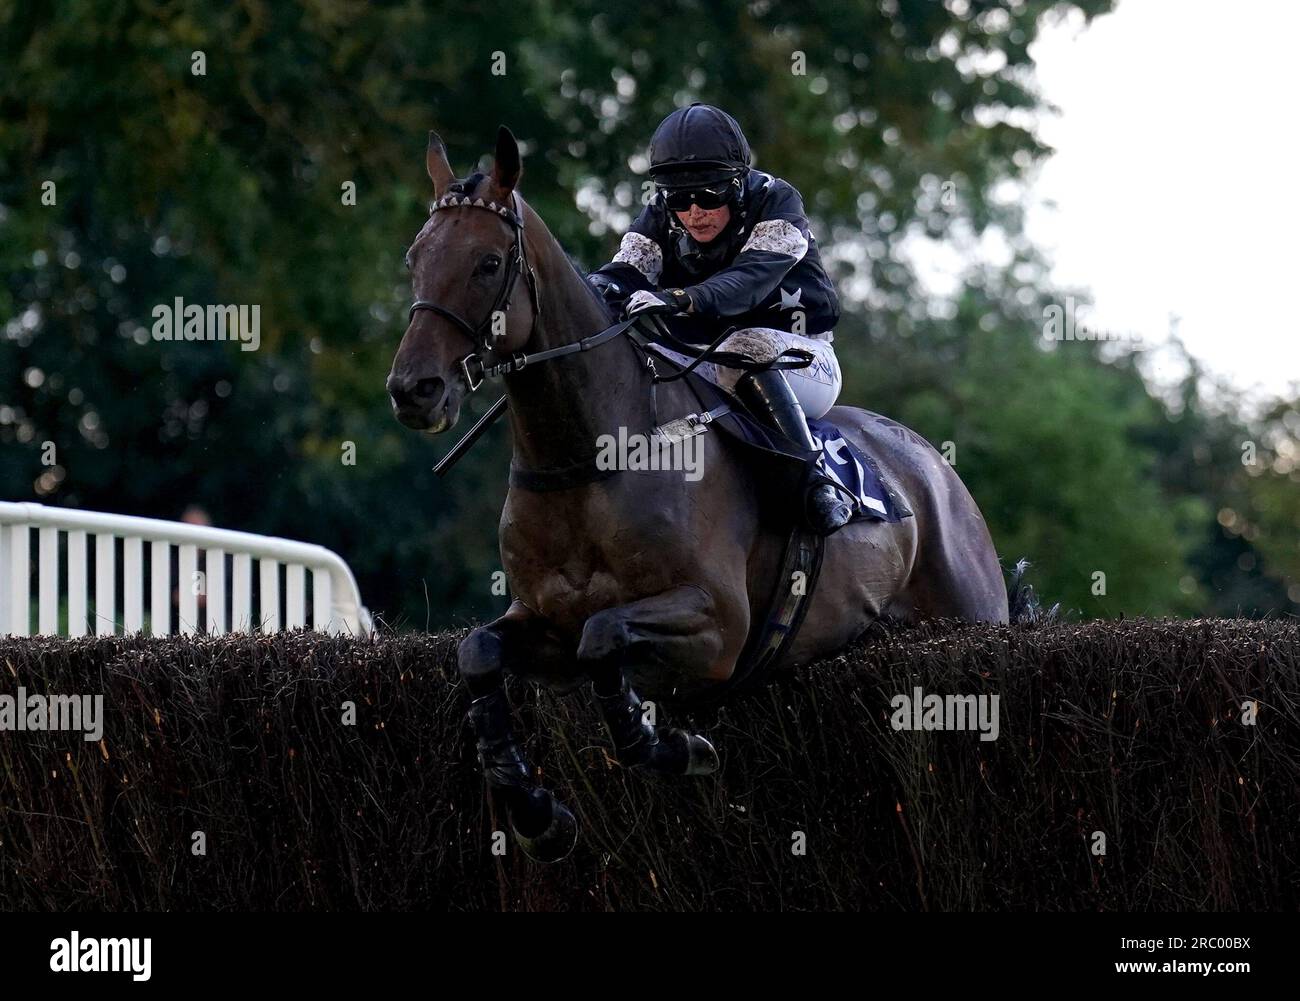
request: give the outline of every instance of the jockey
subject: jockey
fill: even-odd
[[[705,362],[695,371],[737,394],[783,434],[808,451],[817,450],[804,415],[820,418],[833,406],[843,382],[832,344],[832,330],[840,315],[837,294],[824,269],[797,190],[787,181],[750,168],[750,148],[736,120],[718,108],[697,103],[671,113],[656,130],[650,144],[650,174],[658,190],[625,234],[613,260],[587,278],[609,303],[622,303],[627,316],[662,314],[677,337],[692,344],[709,345],[724,322],[736,328],[718,347],[764,363],[788,348],[801,348],[814,356],[810,367],[749,373]],[[849,521],[854,508],[824,479],[810,492],[808,516],[814,530],[828,535]],[[686,357],[664,349],[664,353],[685,363]]]

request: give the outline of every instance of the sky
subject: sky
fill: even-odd
[[[1300,396],[1300,319],[1286,295],[1300,281],[1300,181],[1296,132],[1300,116],[1300,4],[1291,0],[1239,0],[1231,4],[1201,0],[1121,0],[1115,11],[1084,27],[1082,16],[1044,27],[1031,52],[1041,93],[1061,114],[1041,117],[1036,132],[1057,151],[1041,168],[1029,192],[1026,235],[1053,260],[1057,284],[1089,288],[1095,304],[1092,321],[1101,329],[1136,333],[1150,344],[1165,341],[1172,313],[1189,352],[1257,400],[1270,395]],[[1158,366],[1148,374],[1159,383],[1178,378],[1173,367]]]

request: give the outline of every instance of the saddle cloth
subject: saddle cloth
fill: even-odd
[[[822,470],[846,489],[853,499],[856,507],[855,520],[877,519],[894,522],[901,520],[902,515],[896,510],[893,498],[887,490],[873,464],[857,446],[844,437],[840,429],[830,421],[823,419],[808,419],[809,429],[821,448],[823,460]]]

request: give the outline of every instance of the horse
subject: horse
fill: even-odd
[[[425,166],[433,188],[432,209],[406,255],[415,297],[386,385],[395,416],[406,427],[436,436],[456,428],[465,399],[490,374],[503,378],[513,442],[511,484],[499,522],[500,555],[513,599],[504,615],[469,632],[458,648],[458,670],[469,691],[480,762],[488,787],[503,797],[515,837],[529,857],[544,862],[565,858],[577,840],[577,824],[571,811],[540,784],[521,748],[505,691],[506,673],[568,692],[591,681],[620,763],[653,776],[706,775],[718,767],[717,751],[703,735],[654,723],[642,710],[637,690],[671,700],[725,687],[752,632],[759,627],[788,536],[760,516],[755,469],[720,434],[701,435],[700,476],[626,469],[609,476],[591,473],[599,437],[620,429],[645,434],[653,429],[650,395],[654,374],[606,305],[517,190],[523,168],[519,147],[509,128],[499,127],[491,170],[457,178],[438,133],[430,133]],[[855,520],[826,539],[819,582],[796,636],[775,668],[786,670],[841,651],[878,619],[952,618],[974,622],[1008,622],[1007,584],[982,513],[955,471],[923,437],[893,420],[860,408],[837,405],[825,416],[870,457],[913,515],[895,523]],[[688,414],[698,404],[683,379],[657,385],[658,413]]]

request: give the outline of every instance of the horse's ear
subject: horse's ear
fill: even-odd
[[[429,177],[433,184],[435,198],[440,196],[455,179],[454,173],[450,167],[445,146],[439,135],[430,130],[426,155],[426,167]]]
[[[506,193],[514,190],[520,178],[522,167],[518,144],[512,133],[505,125],[500,125],[498,133],[492,175],[496,185]]]

